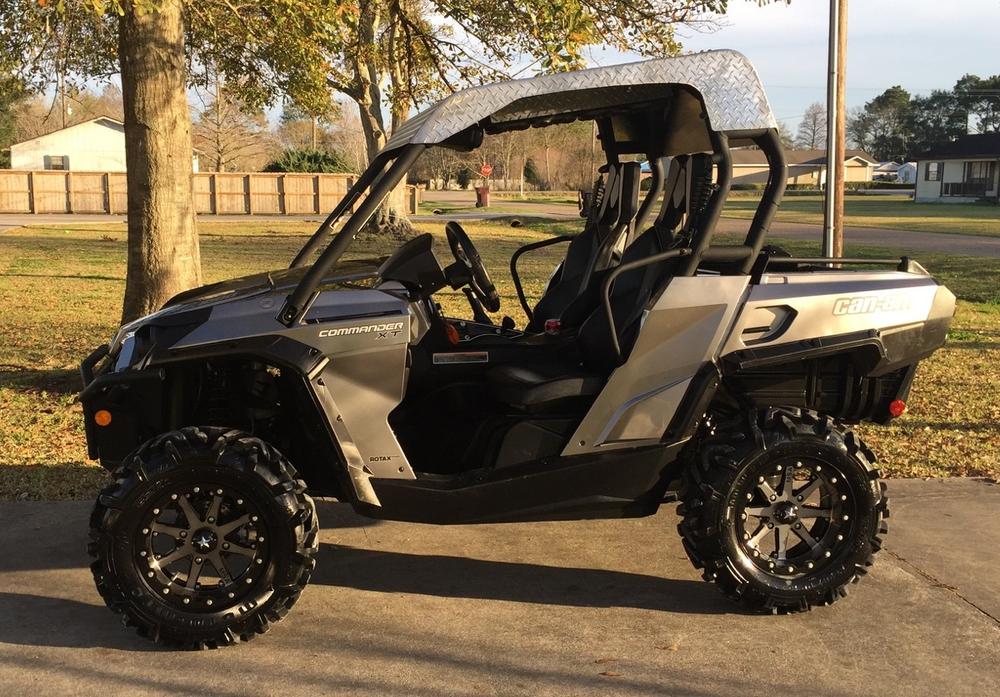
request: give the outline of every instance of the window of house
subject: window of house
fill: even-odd
[[[988,182],[992,182],[994,175],[994,167],[995,163],[992,161],[973,161],[966,163],[965,176],[965,181]]]
[[[930,162],[926,164],[925,177],[925,181],[939,181],[944,167],[944,162]]]
[[[63,171],[68,170],[68,157],[64,156],[47,155],[44,159],[44,167],[48,170],[58,170]]]

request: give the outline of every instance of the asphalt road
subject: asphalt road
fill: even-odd
[[[0,503],[0,695],[231,696],[297,695],[682,695],[707,696],[799,695],[978,696],[1000,694],[1000,487],[975,480],[909,481],[890,483],[893,511],[888,544],[868,577],[837,605],[787,617],[744,615],[693,572],[677,539],[672,508],[644,520],[446,527],[364,521],[339,504],[321,504],[322,544],[317,574],[288,618],[250,644],[204,653],[161,651],[122,628],[94,592],[84,550],[88,503]]]
[[[890,248],[918,256],[920,252],[936,252],[965,256],[1000,258],[1000,237],[991,237],[863,227],[845,227],[846,243]],[[422,221],[469,220],[517,217],[540,217],[558,220],[579,220],[575,205],[542,203],[532,204],[495,199],[488,210],[471,212],[446,212],[441,215],[421,215],[413,218]],[[124,222],[126,217],[119,215],[0,214],[0,231],[14,227],[36,225]],[[770,239],[821,240],[821,226],[808,224],[775,222],[771,227]],[[469,192],[450,192],[425,192],[424,200],[429,206],[437,202],[450,205],[469,204]],[[749,220],[722,218],[717,229],[719,233],[745,234]],[[320,222],[322,216],[253,216],[254,221],[268,220],[273,221],[304,220]],[[209,219],[236,222],[247,220],[247,216],[226,215],[222,216],[205,216]]]

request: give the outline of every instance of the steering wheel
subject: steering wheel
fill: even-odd
[[[448,242],[455,259],[467,267],[471,276],[469,284],[471,289],[485,309],[491,312],[496,312],[500,309],[501,303],[499,295],[475,246],[463,228],[456,221],[449,221],[445,226]]]

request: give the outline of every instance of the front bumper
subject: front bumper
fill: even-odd
[[[89,459],[99,460],[109,470],[113,469],[140,444],[155,434],[156,428],[162,421],[164,372],[159,369],[114,371],[113,360],[105,360],[109,355],[109,345],[102,345],[85,358],[80,367],[83,389],[79,396],[82,407]],[[101,411],[109,412],[111,420],[105,425],[98,425],[96,414]]]

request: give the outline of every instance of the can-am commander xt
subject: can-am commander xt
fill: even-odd
[[[774,120],[755,69],[738,52],[718,51],[485,85],[458,92],[404,123],[286,269],[204,286],[176,296],[159,311],[128,324],[83,362],[82,400],[90,454],[113,472],[114,482],[100,494],[91,519],[92,570],[107,605],[149,638],[180,646],[217,646],[249,639],[286,615],[310,577],[319,540],[313,495],[332,496],[373,518],[440,523],[560,520],[652,515],[663,502],[680,499],[680,533],[690,560],[731,597],[752,610],[791,611],[836,601],[867,570],[886,530],[887,502],[873,454],[846,425],[866,421],[884,423],[901,413],[918,363],[943,344],[954,309],[955,297],[912,260],[795,258],[764,243],[788,175]],[[431,234],[416,236],[382,259],[342,260],[356,234],[428,147],[475,150],[486,134],[593,119],[606,160],[581,232],[525,245],[509,261],[526,324],[490,323],[501,299],[473,242],[457,221],[446,224],[448,250],[435,249]],[[713,245],[713,235],[733,178],[731,147],[758,146],[770,169],[758,209],[741,244]],[[524,294],[516,262],[542,246],[565,244],[565,255],[536,303]],[[434,295],[447,288],[467,291],[472,319],[445,318]],[[638,160],[650,163],[647,189]]]

